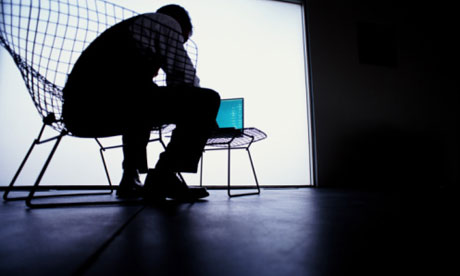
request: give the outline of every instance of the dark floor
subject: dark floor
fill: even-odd
[[[416,195],[408,193],[303,188],[299,189],[263,189],[260,196],[249,196],[229,199],[224,190],[210,190],[211,196],[205,201],[192,204],[177,204],[173,202],[152,206],[139,204],[124,206],[115,205],[32,209],[27,208],[22,201],[0,202],[0,275],[232,275],[415,275],[419,272],[425,272],[429,275],[443,275],[447,272],[451,229],[447,227],[448,215],[441,214],[443,204],[435,194]],[[97,200],[114,200],[115,196],[97,196]]]

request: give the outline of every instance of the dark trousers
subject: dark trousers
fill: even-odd
[[[154,92],[149,94],[148,100],[140,104],[142,115],[138,122],[131,127],[127,127],[122,136],[124,157],[123,166],[124,170],[131,170],[136,169],[142,172],[148,172],[146,150],[152,126],[165,124],[175,124],[176,128],[172,133],[171,139],[166,149],[160,156],[155,168],[173,172],[197,172],[198,163],[207,140],[213,129],[217,126],[215,121],[220,104],[219,94],[212,90],[203,88],[183,86],[185,87],[157,87]]]

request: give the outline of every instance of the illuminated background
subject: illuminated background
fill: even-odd
[[[245,107],[245,127],[258,127],[268,134],[268,138],[251,146],[260,185],[311,185],[306,82],[302,7],[298,5],[267,0],[197,0],[193,1],[173,1],[187,8],[191,16],[195,31],[192,37],[198,47],[198,75],[201,80],[201,86],[211,88],[219,92],[222,98],[233,98],[244,97]],[[0,185],[7,185],[41,126],[41,120],[33,105],[19,72],[7,52],[0,48]],[[57,185],[62,184],[67,185],[82,184],[97,185],[106,183],[96,143],[90,139],[64,138],[43,180],[43,184]],[[205,184],[226,184],[226,152],[210,152],[205,154]],[[246,151],[233,151],[232,156],[232,184],[252,184],[253,180]],[[28,172],[19,180],[19,184],[31,185],[50,145],[40,146],[32,157]],[[140,12],[151,12],[171,1],[134,0],[130,1],[113,0],[109,1]],[[109,169],[114,183],[118,184],[121,174],[121,149],[107,152]],[[158,144],[149,144],[149,164],[153,167],[161,149]],[[188,184],[198,184],[198,175],[185,174]],[[119,142],[121,137],[110,138],[109,143]]]

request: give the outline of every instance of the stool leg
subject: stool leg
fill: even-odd
[[[257,192],[244,193],[238,194],[231,194],[230,189],[230,149],[229,147],[228,160],[228,193],[229,197],[233,197],[249,195],[259,195],[260,193],[260,189],[254,165],[251,154],[250,155],[249,147],[246,147],[248,148],[244,148],[247,150],[253,173],[256,184]]]
[[[230,197],[232,196],[230,190],[230,183],[231,179],[230,181],[231,169],[231,156],[230,158],[231,154],[230,155],[231,151],[231,148],[229,144],[228,149],[228,163],[227,178],[228,182],[226,183],[228,183],[227,188],[228,186],[227,192],[228,190],[228,196]]]
[[[252,158],[250,152],[249,147],[246,149],[249,157],[253,173],[257,188],[258,192],[259,195],[260,192],[259,183],[257,178],[255,169]]]
[[[204,151],[201,157],[200,166],[200,187],[202,187],[203,170],[204,155]]]

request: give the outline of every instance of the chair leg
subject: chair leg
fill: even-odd
[[[27,162],[30,155],[35,147],[35,145],[40,144],[40,140],[46,126],[46,124],[43,124],[36,139],[34,139],[29,149],[19,167],[11,181],[9,185],[5,191],[3,195],[3,199],[6,201],[11,200],[24,200],[28,197],[12,197],[14,198],[8,197],[8,196],[14,185],[23,168]]]
[[[37,143],[37,140],[34,140],[25,156],[18,169],[11,181],[9,185],[6,189],[3,195],[3,199],[6,201],[11,200],[23,200],[27,198],[25,197],[12,197],[14,198],[8,197],[8,196],[16,181],[22,170],[28,159],[34,148]]]
[[[55,139],[56,141],[47,158],[44,165],[41,170],[39,175],[36,180],[26,200],[26,205],[31,208],[43,208],[56,207],[71,206],[94,205],[101,205],[124,204],[136,203],[139,201],[132,200],[118,201],[120,200],[112,201],[103,201],[81,202],[70,202],[48,203],[39,203],[41,204],[32,203],[33,199],[45,198],[58,197],[81,196],[107,195],[111,195],[113,192],[113,187],[111,183],[106,164],[105,159],[102,152],[101,152],[101,156],[105,171],[109,181],[110,188],[110,192],[86,193],[58,194],[39,196],[34,196],[35,192],[37,191],[42,178],[46,172],[47,168],[53,157],[62,139],[68,133],[62,132],[60,135],[54,138],[43,141],[43,143],[51,141]],[[104,148],[101,145],[101,150]]]
[[[228,196],[231,197],[243,196],[250,195],[259,195],[260,193],[260,189],[254,166],[252,158],[248,146],[246,149],[248,153],[249,158],[251,165],[255,181],[256,182],[257,192],[242,193],[236,194],[231,194],[230,179],[230,165],[231,167],[230,160],[230,153],[231,149],[229,146],[228,153]]]
[[[104,169],[106,175],[110,188],[110,193],[113,193],[113,187],[106,163],[104,155],[104,149],[101,145],[100,150],[100,154]],[[98,143],[99,145],[99,142]]]
[[[44,165],[41,170],[39,175],[36,180],[36,181],[29,194],[26,200],[26,204],[28,207],[32,207],[35,205],[31,203],[31,202],[41,180],[54,154],[62,139],[62,137],[66,134],[62,133],[57,138],[55,143]]]
[[[52,159],[62,139],[67,133],[61,133],[56,139],[56,141],[35,183],[26,200],[26,205],[31,208],[48,208],[53,207],[74,206],[97,205],[129,204],[133,203],[135,204],[140,201],[134,200],[129,200],[121,201],[117,200],[113,201],[103,201],[81,202],[73,202],[43,203],[37,204],[32,202],[33,199],[44,198],[58,197],[79,196],[109,195],[113,193],[113,190],[104,157],[102,154],[102,159],[105,171],[109,180],[111,190],[109,192],[93,193],[76,193],[60,195],[59,194],[40,196],[33,196],[37,190],[43,176],[46,171],[48,166]]]
[[[138,200],[126,200],[122,201],[118,200],[114,201],[86,202],[74,202],[52,203],[44,203],[38,204],[32,203],[33,199],[57,197],[80,196],[105,195],[112,194],[114,189],[112,184],[103,152],[106,149],[119,147],[121,146],[109,147],[103,147],[101,143],[96,139],[96,141],[100,147],[100,153],[104,168],[110,187],[110,192],[90,193],[55,194],[47,195],[34,196],[39,187],[39,185],[62,139],[68,132],[63,131],[58,136],[41,141],[41,137],[47,124],[45,123],[42,127],[37,138],[34,140],[25,156],[12,180],[3,195],[4,200],[26,200],[26,205],[31,208],[38,207],[44,208],[45,207],[78,206],[85,205],[101,205],[138,203]],[[22,197],[8,197],[17,179],[36,145],[47,143],[54,140],[56,140],[39,174],[34,184],[30,190],[28,196]],[[166,145],[159,139],[163,146]]]

